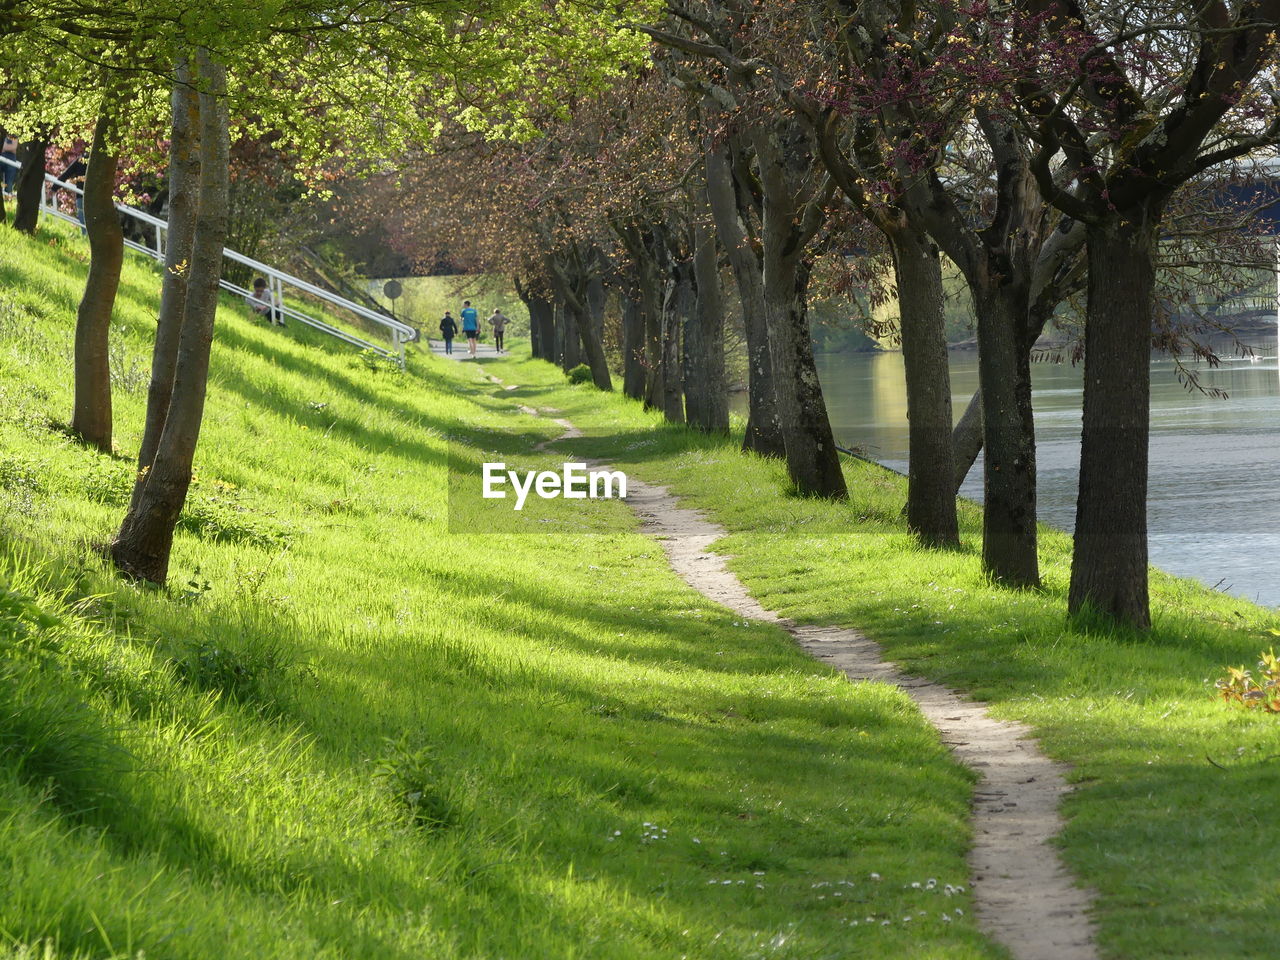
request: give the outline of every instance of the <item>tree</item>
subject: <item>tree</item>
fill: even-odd
[[[114,122],[110,112],[103,112],[96,122],[84,183],[84,218],[90,246],[90,264],[84,293],[77,314],[74,357],[75,395],[71,431],[83,441],[107,453],[112,451],[112,413],[109,344],[111,317],[123,263],[124,237],[114,198],[118,159]]]
[[[359,4],[347,9],[302,4],[281,10],[253,8],[229,2],[221,10],[206,11],[197,27],[183,23],[168,38],[193,55],[198,65],[191,78],[199,89],[199,197],[195,212],[190,267],[181,310],[175,301],[170,321],[181,328],[157,339],[178,346],[173,364],[160,357],[152,368],[160,380],[150,394],[160,404],[168,393],[167,411],[149,411],[148,420],[159,429],[151,462],[140,462],[138,487],[110,554],[126,575],[159,583],[166,579],[174,528],[189,485],[203,409],[227,211],[228,108],[233,103],[247,115],[267,116],[291,138],[303,162],[322,163],[323,130],[364,131],[363,143],[390,141],[393,147],[433,135],[440,110],[452,112],[470,125],[519,134],[529,129],[528,103],[508,97],[512,88],[538,73],[549,57],[570,60],[575,68],[539,90],[539,103],[576,84],[588,87],[604,82],[627,56],[636,55],[635,44],[612,27],[613,15],[584,9],[567,13],[532,3],[510,5],[499,19],[483,20],[464,4],[442,8],[432,4]],[[304,81],[262,86],[282,64]],[[441,78],[453,75],[461,62],[470,70],[464,85],[443,86]],[[546,24],[549,17],[559,26],[549,42],[528,29]],[[433,94],[466,89],[466,105],[447,95],[434,104]],[[233,54],[238,70],[229,77],[223,65]],[[387,126],[369,125],[370,116],[386,121]]]
[[[727,108],[739,113],[741,136],[754,155],[752,191],[758,196],[762,307],[767,331],[777,414],[790,480],[799,493],[836,499],[847,498],[847,491],[813,358],[807,311],[808,288],[816,247],[825,226],[834,187],[819,163],[814,139],[793,116],[769,109],[767,80],[761,78],[758,60],[750,60],[743,48],[762,39],[747,13],[731,3],[712,3],[701,14],[672,3],[669,30],[642,25],[638,28],[686,59],[692,74],[701,75],[701,85]]]
[[[1069,609],[1074,615],[1092,609],[1141,629],[1149,625],[1146,506],[1148,462],[1150,355],[1154,323],[1157,244],[1170,199],[1179,186],[1215,166],[1280,141],[1280,121],[1269,85],[1275,70],[1280,0],[1249,0],[1245,2],[1084,4],[1073,0],[1023,0],[1009,23],[1011,84],[1038,146],[1030,166],[1045,196],[1066,214],[1085,224],[1088,264],[1083,433]]]
[[[181,324],[177,332],[167,407],[151,461],[140,468],[138,486],[120,531],[111,545],[111,557],[120,571],[137,579],[163,584],[166,579],[174,531],[189,488],[206,396],[207,379],[227,223],[229,132],[226,93],[226,70],[204,49],[198,49],[193,77],[202,89],[197,96],[199,132],[198,162],[199,170],[198,199],[193,212],[189,280],[182,291]],[[165,330],[165,350],[169,349],[175,330]],[[176,302],[172,326],[177,327]],[[185,106],[175,96],[175,107]]]
[[[980,390],[953,435],[949,408],[932,421],[928,451],[944,450],[946,472],[928,470],[929,502],[954,501],[955,486],[981,448],[985,449],[983,549],[984,568],[997,581],[1016,586],[1038,586],[1035,437],[1031,403],[1030,348],[1064,292],[1062,266],[1077,254],[1084,231],[1054,229],[1058,219],[1039,193],[1030,170],[1030,147],[1006,109],[989,102],[989,90],[970,80],[977,50],[998,49],[981,18],[957,17],[946,3],[927,9],[900,3],[863,4],[855,17],[849,4],[841,3],[836,29],[843,61],[834,81],[811,96],[789,88],[791,97],[822,132],[825,154],[844,190],[889,235],[900,274],[903,248],[923,227],[961,269],[972,293],[978,329]],[[916,348],[932,359],[916,363],[916,380],[926,392],[946,362],[936,303],[912,311],[903,303],[903,334],[910,395],[913,365],[905,336],[916,323],[929,325],[932,334]],[[928,284],[899,276],[899,293],[916,285],[935,298],[941,286],[931,265]],[[962,469],[954,468],[953,438],[969,439]],[[889,202],[873,203],[870,183],[889,187]],[[925,512],[934,522],[954,523],[954,511],[940,516],[935,509]],[[844,124],[853,128],[843,139],[838,132]],[[940,413],[940,403],[925,406]]]

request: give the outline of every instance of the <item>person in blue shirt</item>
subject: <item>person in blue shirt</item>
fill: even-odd
[[[468,341],[469,355],[475,358],[477,350],[477,340],[479,333],[478,311],[471,305],[471,301],[467,300],[463,305],[460,315],[462,322],[462,330]]]

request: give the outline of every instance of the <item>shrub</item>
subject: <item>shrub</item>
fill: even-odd
[[[361,366],[373,373],[383,372],[397,376],[405,373],[398,359],[371,349],[363,349],[352,361],[352,365]]]
[[[259,507],[252,506],[237,486],[214,480],[212,484],[201,484],[189,494],[178,523],[179,527],[208,541],[238,543],[266,549],[276,549],[288,545],[292,539],[292,531]]]
[[[0,456],[0,520],[11,512],[23,516],[32,516],[35,511],[35,499],[43,490],[43,470],[39,465],[19,457],[9,456]]]
[[[1280,663],[1273,649],[1261,654],[1257,665],[1258,677],[1254,677],[1252,671],[1242,667],[1228,667],[1226,676],[1216,682],[1215,687],[1224,701],[1253,709],[1260,709],[1272,713],[1280,713]]]
[[[567,372],[566,376],[571,383],[577,384],[593,382],[593,377],[590,368],[585,364],[580,364]]]
[[[109,373],[112,387],[129,394],[138,394],[146,389],[150,381],[150,359],[142,352],[136,352],[132,349],[130,328],[119,324],[113,330],[114,335],[109,342]]]
[[[212,639],[203,639],[194,643],[178,641],[171,658],[177,677],[182,681],[202,690],[220,692],[233,702],[245,704],[255,701],[262,703],[273,703],[268,686],[271,680],[286,676],[290,665],[281,647],[273,642],[246,637],[235,648]]]
[[[411,747],[405,737],[397,739],[386,738],[386,753],[377,760],[373,773],[374,779],[380,781],[398,803],[407,809],[416,825],[434,829],[453,825],[457,819],[455,805],[446,786],[441,785],[434,768],[430,747]]]
[[[131,497],[134,483],[135,469],[132,465],[116,460],[104,455],[89,461],[80,477],[81,488],[88,499],[98,503],[113,506],[127,505]]]

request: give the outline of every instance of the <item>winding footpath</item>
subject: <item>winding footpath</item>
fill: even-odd
[[[1052,842],[1064,825],[1058,807],[1069,787],[1064,776],[1065,767],[1044,756],[1026,725],[994,719],[982,705],[966,700],[945,686],[905,674],[883,659],[878,645],[854,629],[801,625],[761,606],[727,567],[725,558],[709,549],[727,531],[700,512],[683,507],[667,488],[628,477],[627,503],[641,519],[643,531],[659,540],[675,573],[696,590],[737,614],[783,627],[805,651],[853,679],[895,684],[911,697],[959,760],[979,773],[972,816],[974,840],[969,857],[972,890],[979,926],[1018,960],[1097,960],[1089,912],[1091,897],[1066,870]],[[583,435],[570,421],[552,418],[564,431],[557,439],[536,445],[542,451],[559,441]],[[559,412],[520,406],[527,415],[548,415]],[[509,390],[518,389],[489,374],[489,380]],[[609,466],[595,461],[594,469]]]

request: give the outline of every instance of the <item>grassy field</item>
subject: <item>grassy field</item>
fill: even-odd
[[[588,434],[562,449],[607,459],[646,479],[665,482],[732,531],[716,548],[732,557],[730,565],[765,605],[804,622],[857,626],[875,637],[898,664],[989,702],[996,715],[1032,723],[1048,753],[1071,764],[1078,789],[1068,801],[1063,853],[1077,874],[1100,892],[1100,942],[1106,957],[1274,957],[1280,923],[1280,831],[1280,719],[1225,706],[1211,686],[1227,664],[1251,666],[1280,633],[1280,614],[1155,571],[1152,576],[1154,628],[1146,636],[1066,622],[1070,542],[1065,535],[1045,530],[1042,546],[1045,588],[1034,593],[996,589],[980,574],[980,513],[972,503],[962,505],[964,548],[950,553],[916,548],[900,521],[904,479],[873,465],[849,460],[844,466],[853,499],[843,506],[788,496],[782,466],[740,453],[735,441],[718,441],[667,425],[622,398],[567,384],[556,370],[538,361],[504,359],[481,361],[508,383],[523,385],[509,395],[518,403],[558,408]]]
[[[96,553],[120,522],[145,408],[147,361],[159,283],[153,264],[127,262],[113,334],[117,456],[98,455],[69,440],[71,334],[86,257],[80,236],[53,224],[31,239],[0,231],[0,957],[79,958],[642,958],[851,957],[1000,958],[971,923],[969,898],[911,888],[912,882],[964,885],[970,781],[902,694],[881,685],[848,683],[801,655],[777,628],[743,624],[683,586],[619,502],[539,506],[559,535],[457,533],[446,494],[447,464],[499,458],[516,465],[553,463],[531,448],[557,428],[517,413],[476,367],[414,354],[404,375],[296,327],[267,328],[231,297],[220,312],[196,483],[179,528],[170,589],[158,592],[117,582]],[[600,395],[568,392],[585,413]],[[668,438],[637,418],[644,440]]]

